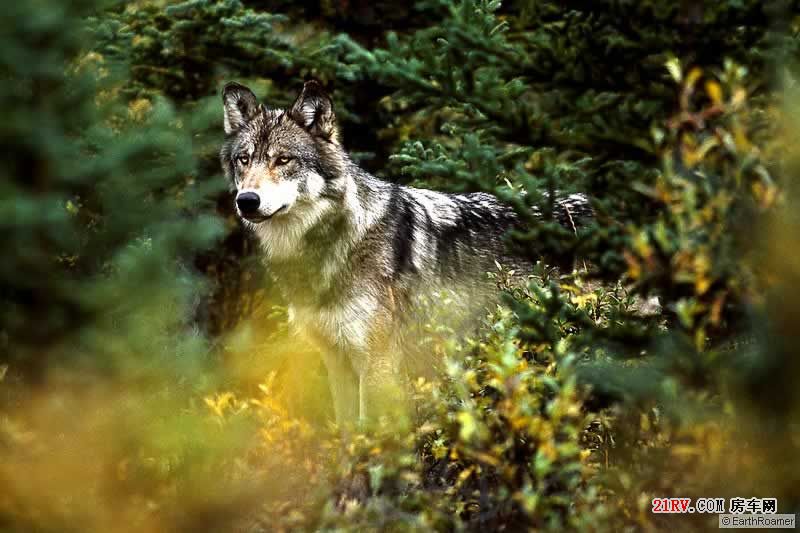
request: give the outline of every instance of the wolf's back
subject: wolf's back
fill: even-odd
[[[521,254],[510,251],[505,237],[509,230],[524,230],[531,221],[521,219],[511,206],[486,193],[450,194],[395,185],[391,187],[391,199],[386,214],[386,227],[392,236],[388,239],[393,248],[392,277],[406,273],[426,275],[451,279],[468,277],[474,279],[495,268],[495,263],[499,262],[526,271],[530,265],[528,252]],[[553,216],[558,223],[575,233],[593,217],[593,210],[587,196],[582,193],[557,198],[553,203]],[[534,209],[534,218],[545,219],[544,212]]]

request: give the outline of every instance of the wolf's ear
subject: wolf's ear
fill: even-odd
[[[305,83],[302,91],[289,110],[289,116],[310,133],[327,139],[333,142],[338,142],[338,131],[331,99],[319,83],[315,79]]]
[[[223,90],[224,116],[224,129],[226,134],[231,134],[239,130],[256,115],[259,106],[255,94],[248,88],[235,82],[231,82],[226,85]]]

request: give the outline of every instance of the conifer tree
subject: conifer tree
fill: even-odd
[[[9,239],[9,253],[2,266],[4,362],[12,362],[16,371],[29,366],[35,373],[51,363],[80,360],[92,367],[116,366],[135,353],[156,359],[165,353],[154,346],[163,341],[181,351],[181,327],[189,327],[196,278],[191,269],[192,256],[200,247],[209,246],[219,226],[199,209],[210,190],[197,184],[192,177],[196,170],[191,139],[178,124],[179,118],[165,99],[132,101],[129,106],[117,100],[120,84],[103,57],[85,47],[90,30],[86,19],[100,7],[95,1],[69,3],[16,4],[3,10],[4,50],[0,69],[4,82],[0,94],[7,114],[1,128],[7,155],[3,160],[3,223]]]
[[[19,402],[3,376],[37,378],[44,402],[0,424],[0,445],[14,460],[0,462],[0,480],[11,496],[0,499],[0,525],[26,529],[224,530],[243,520],[250,530],[344,528],[603,530],[674,528],[704,530],[714,515],[661,518],[649,512],[650,496],[778,497],[779,513],[797,510],[797,359],[793,353],[798,325],[797,266],[788,250],[796,248],[797,100],[800,6],[796,0],[667,1],[423,0],[405,5],[384,1],[273,2],[230,0],[103,2],[12,2],[0,11],[0,101],[4,107],[1,220],[11,245],[0,270],[0,409]],[[346,146],[358,162],[384,179],[437,189],[493,191],[529,221],[528,229],[509,235],[508,244],[539,260],[527,286],[513,285],[503,264],[491,274],[505,298],[474,336],[431,343],[431,350],[450,357],[440,383],[415,382],[418,428],[402,435],[390,423],[367,435],[333,436],[292,417],[282,404],[274,372],[211,396],[207,388],[232,379],[222,371],[235,324],[259,311],[279,331],[286,319],[278,300],[265,296],[262,263],[233,215],[217,156],[222,131],[219,89],[228,80],[247,82],[273,106],[289,104],[303,80],[314,77],[332,91]],[[110,436],[77,489],[50,482],[49,457],[63,457],[47,429],[52,423],[78,451],[97,425]],[[552,219],[554,198],[577,191],[589,195],[597,218],[584,228],[564,228]],[[80,392],[71,396],[47,379],[59,369]],[[59,401],[84,409],[62,420]],[[661,308],[644,313],[641,302],[658,295]],[[103,400],[68,402],[87,390]],[[258,339],[271,350],[272,328]],[[578,257],[575,268],[550,268]],[[444,333],[428,324],[430,341]]]

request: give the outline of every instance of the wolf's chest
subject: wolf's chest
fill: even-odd
[[[269,273],[275,285],[287,302],[298,310],[298,313],[304,316],[328,315],[342,300],[346,298],[351,286],[351,280],[347,275],[332,276],[328,270],[328,266],[321,261],[302,258],[296,261],[268,261],[268,267]]]
[[[349,352],[361,352],[367,349],[370,325],[373,318],[375,304],[361,298],[322,307],[314,305],[293,304],[289,306],[289,321],[293,328],[323,348],[343,350]]]

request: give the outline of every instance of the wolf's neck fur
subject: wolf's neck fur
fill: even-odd
[[[252,226],[268,257],[268,268],[291,300],[306,303],[319,303],[333,298],[331,289],[333,285],[344,283],[343,275],[357,266],[352,264],[354,251],[363,244],[365,235],[379,223],[385,212],[385,192],[391,185],[377,179],[347,160],[343,171],[339,177],[328,182],[326,188],[317,200],[296,206],[288,215]]]

